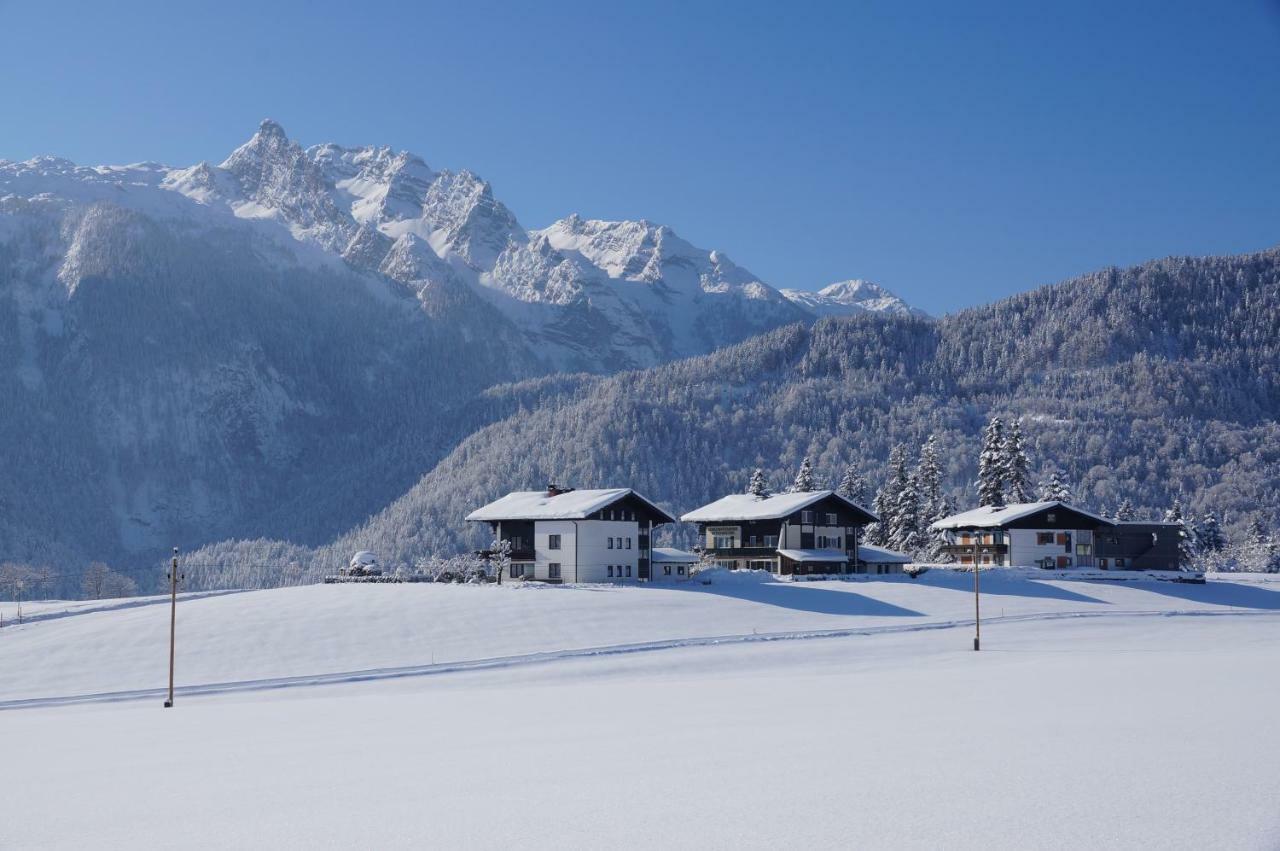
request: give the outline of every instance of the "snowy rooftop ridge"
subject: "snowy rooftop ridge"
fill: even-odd
[[[512,492],[468,514],[465,519],[469,521],[533,520],[584,519],[595,512],[631,494],[648,505],[654,512],[672,522],[674,518],[651,501],[629,488],[589,489],[573,490],[552,494],[545,490]]]
[[[1001,506],[984,506],[940,519],[930,526],[934,529],[984,528],[997,528],[1011,522],[1049,508],[1058,507],[1092,518],[1102,525],[1114,525],[1112,521],[1087,511],[1060,501],[1043,501],[1030,503],[1014,503]]]
[[[687,522],[712,522],[780,519],[821,500],[832,496],[865,513],[875,520],[879,519],[874,513],[831,490],[788,492],[760,498],[752,494],[731,494],[681,516],[681,520]]]

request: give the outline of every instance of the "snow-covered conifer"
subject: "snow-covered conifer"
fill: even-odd
[[[1221,531],[1217,518],[1213,511],[1209,510],[1205,512],[1200,521],[1196,526],[1195,533],[1198,550],[1201,554],[1218,553],[1225,549],[1227,542]]]
[[[1031,501],[1032,493],[1029,464],[1019,420],[1013,420],[1003,446],[1003,454],[1004,482],[1008,497],[1013,503],[1023,503]]]
[[[979,504],[983,506],[1000,506],[1004,504],[1004,428],[1000,417],[993,417],[984,431],[982,448],[979,460],[978,485]]]
[[[848,465],[837,489],[839,494],[859,505],[867,506],[868,485],[866,479],[858,471],[856,465]]]
[[[1196,544],[1193,532],[1184,516],[1181,500],[1176,499],[1163,518],[1165,522],[1178,524],[1179,545],[1179,564],[1183,567],[1190,567],[1194,564],[1196,555]]]
[[[793,492],[805,492],[817,490],[816,480],[813,471],[811,462],[809,457],[805,456],[802,461],[790,490]]]
[[[1072,500],[1072,493],[1070,488],[1065,482],[1061,473],[1054,469],[1048,479],[1041,483],[1039,491],[1039,500],[1044,501],[1058,501],[1069,504]]]
[[[751,476],[748,488],[748,492],[758,499],[766,499],[769,495],[769,491],[764,473],[761,469],[756,468]]]
[[[927,555],[930,562],[937,563],[948,563],[953,559],[945,549],[947,544],[945,536],[945,530],[926,528],[926,533],[928,542]],[[930,524],[954,513],[954,505],[948,496],[944,495],[940,498],[936,511],[936,516],[930,518]]]
[[[906,474],[904,469],[904,477],[898,485],[891,523],[888,534],[888,545],[890,549],[896,550],[914,557],[924,549],[925,541],[921,524],[921,497],[919,484],[914,475]]]
[[[1116,510],[1112,519],[1119,521],[1130,521],[1134,519],[1134,508],[1129,498],[1124,498]]]

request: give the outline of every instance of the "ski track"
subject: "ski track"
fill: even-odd
[[[571,660],[686,648],[765,642],[841,638],[951,629],[973,625],[972,618],[923,623],[697,637],[559,650],[449,662],[180,686],[175,688],[175,696],[198,696],[329,685],[490,670]],[[1034,613],[983,618],[983,625],[1089,618],[1133,617],[1199,617],[1280,616],[1280,612],[1267,610],[1219,611],[1193,610],[1077,611]],[[0,701],[0,711],[152,699],[167,696],[166,687],[134,690],[19,699]]]
[[[67,609],[56,611],[47,611],[23,616],[20,622],[12,617],[5,626],[17,626],[52,620],[90,615],[106,612],[111,612],[157,605],[168,605],[171,599],[168,595],[136,599],[129,599],[116,603],[89,608]],[[178,596],[178,603],[242,593],[246,593],[248,589],[229,589],[193,592],[184,592]]]

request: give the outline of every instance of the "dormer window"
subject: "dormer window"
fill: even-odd
[[[1047,523],[1056,523],[1056,513],[1052,512],[1048,512],[1046,516]]]

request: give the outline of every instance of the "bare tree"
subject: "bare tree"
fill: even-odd
[[[496,570],[497,584],[502,583],[504,573],[509,569],[511,562],[511,542],[505,539],[495,538],[490,547],[490,562]]]
[[[81,583],[81,590],[84,598],[94,600],[101,599],[105,596],[107,581],[112,572],[105,563],[96,561],[89,564],[82,576]]]

